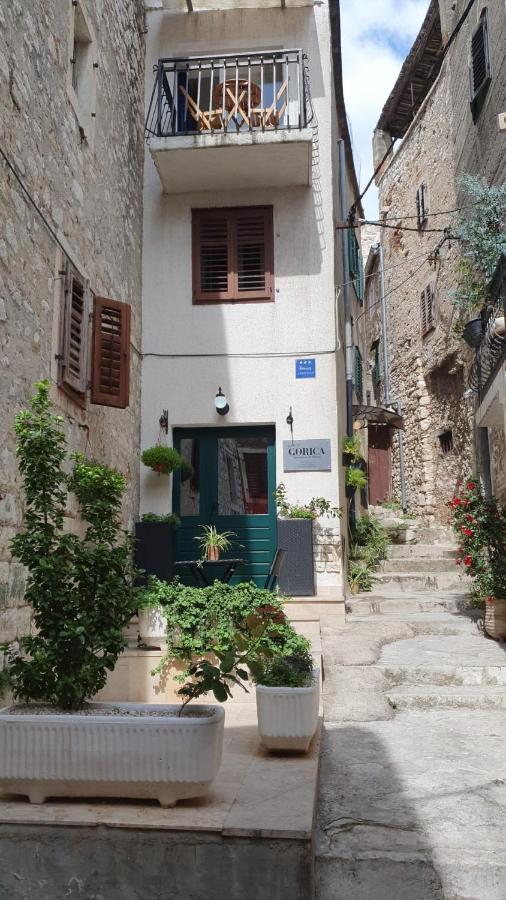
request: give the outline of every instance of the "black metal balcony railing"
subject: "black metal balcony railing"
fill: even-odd
[[[468,382],[471,389],[477,393],[481,402],[487,390],[506,358],[506,255],[503,254],[498,264],[491,286],[490,294],[493,301],[482,314],[483,323],[482,336],[480,343],[476,350],[476,356],[470,371]]]
[[[146,121],[146,136],[168,137],[192,134],[218,134],[285,129],[301,129],[309,123],[308,111],[311,107],[304,53],[299,49],[223,56],[180,59],[161,59],[154,68],[155,80]]]

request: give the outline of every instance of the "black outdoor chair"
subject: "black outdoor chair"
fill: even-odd
[[[271,592],[275,590],[276,584],[284,562],[286,551],[278,548],[275,553],[271,566],[264,585],[264,589],[271,591]]]

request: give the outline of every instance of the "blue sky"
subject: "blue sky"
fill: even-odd
[[[401,66],[417,34],[429,5],[429,0],[341,0],[342,47],[344,88],[347,110],[353,142],[356,169],[360,184],[363,188],[372,174],[372,134],[382,108],[394,84]],[[377,202],[375,189],[371,188],[364,200],[367,218],[377,218]]]

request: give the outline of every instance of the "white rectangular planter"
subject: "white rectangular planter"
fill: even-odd
[[[318,720],[320,688],[319,669],[314,669],[314,685],[301,688],[256,686],[256,697],[259,733],[264,746],[271,750],[290,750],[307,751],[317,728]]]
[[[8,710],[0,710],[0,790],[4,792],[26,794],[32,803],[43,803],[47,797],[116,797],[158,800],[162,806],[172,806],[180,799],[203,796],[220,768],[224,726],[224,709],[219,706],[193,705],[192,710],[209,714],[198,717],[177,717],[178,705],[156,705],[157,712],[166,711],[166,715],[148,715],[153,705],[117,703],[93,703],[97,713],[91,715],[44,713],[9,714]],[[136,715],[105,714],[105,710],[116,707],[128,710]]]

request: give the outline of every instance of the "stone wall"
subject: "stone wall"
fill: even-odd
[[[379,206],[386,223],[391,227],[382,229],[390,364],[390,391],[392,401],[401,400],[405,424],[405,471],[408,505],[411,511],[435,521],[446,521],[446,503],[451,496],[455,481],[472,467],[471,404],[462,398],[466,386],[465,373],[471,356],[452,330],[453,318],[451,293],[455,286],[455,270],[458,257],[456,246],[447,241],[435,252],[443,233],[429,231],[451,225],[457,203],[453,175],[451,120],[452,99],[445,65],[397,152],[383,171],[379,184]],[[426,336],[422,335],[421,294],[429,284],[433,286],[435,301],[435,327]],[[429,218],[425,227],[417,230],[416,190],[423,183],[428,186]],[[398,442],[393,441],[393,477],[394,499],[400,500],[400,480]],[[439,435],[452,431],[453,449],[443,452]],[[401,230],[406,226],[415,230]]]
[[[0,105],[2,112],[2,148],[82,275],[88,278],[92,292],[132,304],[132,346],[140,348],[144,44],[142,0],[78,0],[94,37],[93,110],[82,116],[69,89],[73,5],[71,0],[34,0],[29,4],[14,0],[0,5]],[[4,162],[0,161],[0,403],[2,411],[3,439],[0,454],[0,640],[11,639],[28,631],[31,611],[23,604],[23,571],[10,560],[8,542],[22,522],[23,498],[15,457],[13,417],[32,395],[34,382],[44,377],[56,378],[63,254]],[[140,367],[137,353],[132,350],[130,404],[125,411],[90,405],[89,395],[84,410],[54,385],[52,398],[65,418],[70,450],[79,450],[121,470],[129,480],[123,520],[127,527],[138,507],[138,464]],[[73,509],[69,509],[69,527],[78,527]]]

